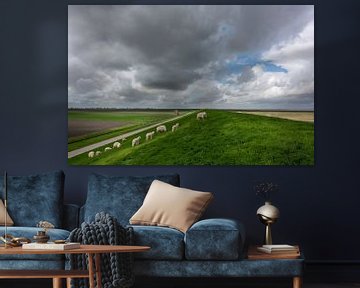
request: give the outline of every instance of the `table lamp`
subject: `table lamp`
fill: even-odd
[[[271,202],[267,201],[266,200],[265,205],[264,205],[260,207],[257,211],[257,214],[261,222],[265,225],[266,225],[265,230],[265,239],[264,241],[266,245],[272,245],[271,225],[276,222],[280,215],[279,209],[271,204]]]

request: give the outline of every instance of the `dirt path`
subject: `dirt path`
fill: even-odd
[[[149,129],[155,128],[156,127],[182,118],[189,115],[197,112],[198,111],[194,111],[167,120],[159,123],[155,124],[142,128],[114,137],[101,141],[97,143],[86,146],[72,151],[68,152],[68,159],[72,158],[79,155],[96,149],[102,146],[104,146],[117,141],[121,141],[123,139],[133,136]]]

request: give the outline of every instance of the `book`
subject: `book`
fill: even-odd
[[[257,249],[258,251],[270,254],[279,254],[284,253],[289,254],[293,253],[294,254],[298,254],[299,252],[299,250],[297,246],[285,245],[281,244],[283,245],[264,245],[257,247]]]
[[[299,246],[296,245],[296,252],[292,251],[288,252],[289,251],[282,251],[278,253],[272,253],[262,252],[257,249],[261,247],[263,246],[250,246],[248,250],[248,253],[247,258],[250,260],[263,260],[284,259],[296,259],[301,258],[300,250]]]
[[[71,242],[69,243],[63,243],[59,244],[53,243],[31,243],[23,244],[22,247],[23,249],[34,250],[62,250],[79,249],[80,247],[80,243]]]

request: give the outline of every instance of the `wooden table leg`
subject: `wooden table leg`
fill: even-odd
[[[298,276],[294,277],[293,278],[293,288],[301,288],[302,284],[302,278]]]
[[[66,286],[67,288],[71,288],[71,278],[66,278]]]
[[[62,279],[60,278],[53,278],[53,288],[62,288]]]
[[[102,288],[102,284],[101,271],[101,256],[98,252],[95,256],[95,262],[96,276],[97,284],[97,288]]]
[[[95,288],[94,277],[94,263],[93,258],[94,254],[90,253],[88,253],[88,263],[89,279],[89,288]]]

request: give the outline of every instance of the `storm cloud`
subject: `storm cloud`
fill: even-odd
[[[314,7],[310,5],[270,6],[185,6],[149,6],[69,5],[68,10],[68,104],[70,108],[106,107],[111,108],[210,108],[233,109],[291,109],[312,110],[314,106]]]

